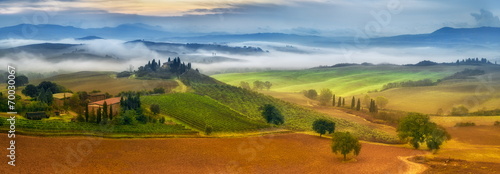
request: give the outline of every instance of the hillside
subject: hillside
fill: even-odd
[[[265,95],[252,91],[224,84],[216,83],[198,83],[194,82],[189,84],[194,90],[196,94],[208,96],[246,116],[249,120],[262,121],[261,111],[258,109],[265,104],[271,104],[277,107],[285,118],[285,123],[282,128],[297,131],[312,131],[311,125],[316,119],[323,118],[335,121],[336,123],[336,131],[349,131],[364,140],[371,141],[389,143],[398,143],[397,138],[382,131],[365,126],[354,122],[350,122],[344,119],[329,116],[310,110],[304,108],[300,106],[293,104]]]
[[[389,99],[389,103],[386,108],[435,114],[440,107],[446,112],[450,110],[452,106],[463,105],[468,105],[469,110],[477,110],[485,107],[488,109],[495,109],[500,101],[498,95],[499,91],[493,90],[500,87],[500,71],[497,66],[493,65],[483,66],[447,66],[443,65],[433,66],[402,66],[390,65],[368,66],[357,65],[353,66],[285,71],[274,71],[247,73],[222,74],[211,76],[221,81],[232,85],[239,86],[240,81],[245,81],[251,83],[257,80],[266,81],[270,81],[273,85],[270,90],[278,92],[295,93],[301,96],[300,91],[310,89],[315,89],[319,92],[322,88],[329,88],[338,96],[353,96],[362,97],[367,94],[373,98],[379,96],[383,96]],[[415,81],[425,79],[430,79],[434,81],[449,76],[466,68],[473,69],[481,69],[487,71],[484,75],[472,77],[469,79],[459,79],[447,80],[435,86],[396,88],[381,92],[375,92],[367,93],[371,91],[379,90],[387,83],[401,82],[411,80]]]
[[[144,96],[141,98],[141,102],[146,105],[158,104],[161,109],[161,113],[172,117],[192,127],[201,131],[204,131],[207,126],[212,126],[214,132],[225,132],[254,131],[271,127],[262,120],[256,121],[251,121],[241,114],[224,105],[223,105],[212,99],[206,96],[202,96],[190,93],[174,93],[174,94],[150,96]]]
[[[99,90],[103,93],[107,92],[113,95],[115,95],[123,91],[131,91],[152,90],[158,87],[163,87],[166,89],[172,89],[178,86],[177,82],[173,80],[143,80],[124,78],[116,78],[115,72],[97,72],[83,71],[85,72],[80,72],[65,74],[58,75],[44,79],[36,80],[31,81],[32,84],[38,84],[43,81],[51,81],[63,86],[75,92],[80,91],[88,91]]]

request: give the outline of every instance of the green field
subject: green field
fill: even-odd
[[[146,105],[157,104],[161,107],[161,113],[172,117],[198,130],[204,131],[206,126],[208,125],[212,126],[214,131],[225,132],[254,131],[270,127],[269,125],[260,120],[252,121],[243,115],[220,103],[208,97],[190,93],[174,93],[174,94],[150,96],[143,96],[141,99],[142,103]]]
[[[94,123],[71,122],[53,119],[33,120],[29,120],[17,115],[15,124],[16,128],[16,132],[23,134],[50,135],[89,135],[109,137],[131,136],[134,137],[144,135],[179,135],[198,134],[195,131],[188,129],[181,125],[167,125],[158,123],[154,124],[153,123],[133,125],[101,125]],[[0,117],[0,130],[7,131],[9,128],[6,114],[2,114]]]
[[[462,70],[468,67],[462,66],[463,67],[447,66],[444,68],[440,66],[430,67],[399,66],[393,65],[369,66],[359,66],[354,66],[330,68],[323,68],[299,70],[268,71],[264,72],[242,73],[219,74],[211,76],[218,80],[232,85],[239,86],[240,81],[245,81],[251,83],[257,80],[272,82],[271,90],[281,92],[298,92],[309,89],[314,89],[319,90],[323,88],[329,88],[335,93],[341,95],[354,95],[364,93],[375,90],[380,90],[384,84],[411,80],[432,79],[434,81]]]
[[[495,65],[483,66],[396,66],[389,65],[371,66],[363,66],[359,65],[344,67],[280,71],[270,71],[264,72],[242,73],[222,74],[211,76],[219,80],[233,85],[238,86],[241,81],[245,81],[251,83],[256,80],[269,81],[273,83],[270,91],[283,92],[295,92],[300,95],[298,92],[309,89],[315,89],[319,92],[323,88],[329,88],[338,96],[348,97],[348,100],[351,96],[362,97],[368,95],[373,98],[383,96],[389,99],[388,109],[392,109],[425,113],[434,115],[439,108],[443,109],[445,114],[449,113],[452,107],[460,105],[466,105],[470,111],[476,111],[480,109],[495,109],[499,107],[500,99],[500,69]],[[481,69],[486,71],[486,75],[476,76],[470,79],[452,80],[448,80],[441,83],[436,86],[414,87],[397,88],[379,92],[372,92],[381,89],[384,84],[412,80],[432,79],[434,81],[466,69]]]
[[[252,91],[228,85],[204,84],[195,84],[191,87],[199,94],[208,96],[248,117],[249,120],[262,121],[263,119],[259,108],[265,104],[271,104],[277,107],[283,115],[285,119],[285,123],[282,127],[290,130],[299,131],[312,131],[312,123],[317,119],[322,118],[331,120],[336,123],[336,131],[350,131],[361,139],[363,140],[388,143],[398,143],[397,138],[379,130],[372,129],[363,125],[338,118],[334,118],[302,107],[294,104],[290,103],[265,95]]]

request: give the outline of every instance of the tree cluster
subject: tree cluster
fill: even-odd
[[[253,83],[253,89],[256,90],[263,90],[264,88],[268,90],[271,88],[272,84],[272,83],[268,81],[264,82],[259,80],[255,81]],[[246,83],[245,86],[246,88]]]
[[[420,80],[414,81],[412,80],[401,82],[388,83],[384,85],[383,86],[381,91],[382,91],[394,88],[407,87],[411,87],[428,86],[433,86],[437,84],[437,82],[434,82],[430,79],[422,79],[424,80]]]
[[[137,71],[135,71],[136,76],[138,77],[159,78],[165,79],[169,79],[174,75],[178,76],[186,72],[191,69],[191,63],[186,64],[178,57],[172,60],[169,58],[166,64],[162,65],[160,60],[157,61],[154,59],[143,66],[140,66]],[[125,77],[131,76],[126,73],[127,72],[122,72],[118,74],[117,73],[117,77],[119,75]]]

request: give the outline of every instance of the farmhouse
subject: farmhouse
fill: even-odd
[[[89,94],[88,97],[90,103],[99,101],[104,100],[106,99],[106,95],[104,94]]]
[[[98,108],[103,108],[104,103],[105,101],[108,107],[107,109],[109,114],[111,109],[112,109],[113,117],[114,116],[118,114],[120,110],[120,97],[114,97],[116,98],[111,98],[103,100],[93,102],[88,104],[89,111],[93,111],[91,110],[97,111]]]
[[[57,94],[53,94],[53,99],[54,99],[53,101],[56,106],[63,106],[65,101],[69,99],[69,98],[73,96],[73,94],[71,93],[55,93]]]

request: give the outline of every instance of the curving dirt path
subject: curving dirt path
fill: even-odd
[[[407,168],[405,172],[403,173],[408,174],[420,174],[426,171],[429,168],[425,165],[421,164],[412,162],[407,159],[412,157],[414,156],[398,156],[397,158],[402,161],[407,165]]]

